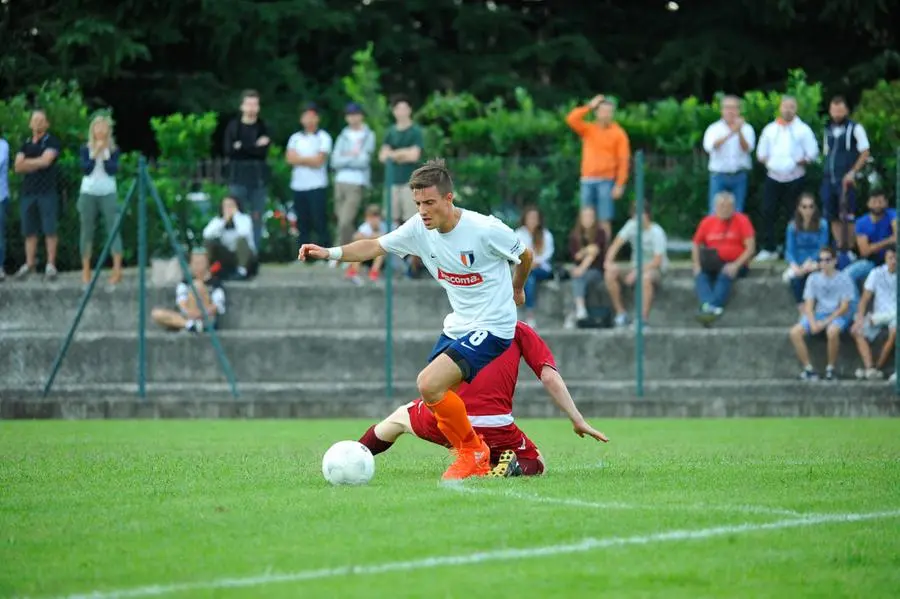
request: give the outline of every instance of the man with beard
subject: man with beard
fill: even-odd
[[[855,227],[856,238],[860,259],[847,266],[846,270],[857,285],[864,280],[875,267],[880,266],[885,263],[885,255],[887,248],[896,245],[896,211],[888,206],[884,190],[875,190],[870,193],[867,205],[870,211],[858,220]]]
[[[849,109],[843,96],[835,96],[831,101],[829,107],[830,120],[826,125],[823,137],[824,168],[820,194],[824,215],[831,224],[832,234],[840,250],[846,250],[852,248],[852,227],[844,228],[841,223],[854,223],[856,211],[856,177],[864,166],[870,154],[870,144],[865,130],[862,125],[848,118]],[[841,205],[841,194],[845,194],[845,203]]]

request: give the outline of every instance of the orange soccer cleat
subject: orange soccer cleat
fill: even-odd
[[[442,479],[446,481],[453,480],[460,480],[475,476],[485,476],[491,471],[490,460],[490,449],[482,438],[478,437],[481,444],[481,448],[463,448],[452,451],[456,455],[456,459],[443,474]]]

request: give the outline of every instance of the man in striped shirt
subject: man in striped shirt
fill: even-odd
[[[562,378],[557,370],[554,357],[544,340],[527,324],[517,322],[513,344],[487,366],[469,383],[462,383],[457,391],[465,403],[469,419],[476,432],[483,437],[491,451],[491,476],[499,477],[540,475],[544,470],[544,463],[538,448],[515,423],[512,413],[513,397],[519,372],[520,358],[524,360],[542,383],[554,402],[569,418],[576,434],[607,442],[606,436],[592,427],[579,412]],[[369,428],[359,441],[374,454],[385,452],[403,433],[410,433],[424,440],[446,447],[451,446],[438,428],[435,417],[419,398],[398,408],[395,412],[381,422]]]

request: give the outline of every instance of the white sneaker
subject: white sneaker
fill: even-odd
[[[582,307],[583,308],[576,308],[575,317],[576,320],[584,320],[588,318],[588,313],[586,308]]]
[[[45,278],[50,281],[54,281],[58,274],[56,267],[52,264],[47,264],[45,270]]]
[[[623,327],[627,325],[629,321],[628,315],[624,313],[620,313],[615,316],[614,323],[615,327]]]
[[[778,254],[774,252],[770,252],[766,250],[761,250],[756,256],[753,260],[754,263],[759,263],[773,261],[778,259]]]
[[[866,380],[880,380],[884,378],[884,374],[880,370],[873,368],[866,370]]]
[[[888,379],[887,383],[895,383],[896,381],[896,373],[893,373]]]
[[[569,313],[566,317],[564,321],[563,328],[566,329],[572,329],[576,328],[576,322],[577,318],[575,314]]]
[[[0,267],[0,282],[1,282],[5,281],[6,277],[6,274],[2,267]]]

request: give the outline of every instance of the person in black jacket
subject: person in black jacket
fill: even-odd
[[[226,128],[224,138],[224,154],[229,160],[229,194],[238,200],[242,212],[250,214],[253,220],[255,246],[260,249],[262,234],[262,218],[266,205],[266,187],[268,175],[266,159],[271,142],[266,125],[259,117],[260,105],[260,96],[256,90],[245,90],[243,94],[240,108],[241,116],[232,120]]]

